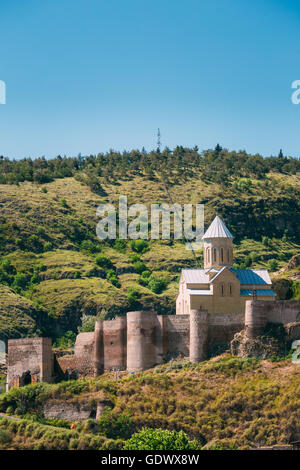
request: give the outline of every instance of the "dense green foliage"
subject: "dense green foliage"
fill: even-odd
[[[36,182],[41,184],[49,182],[56,178],[63,178],[78,175],[90,186],[92,190],[102,191],[97,177],[103,177],[109,180],[116,181],[120,178],[127,177],[128,171],[146,172],[150,179],[154,177],[154,172],[164,170],[166,174],[176,172],[178,176],[189,177],[191,169],[198,168],[202,170],[205,180],[226,184],[232,176],[236,177],[248,177],[263,178],[269,170],[287,174],[296,174],[300,169],[299,160],[291,157],[284,157],[280,151],[278,157],[272,157],[263,158],[260,154],[250,155],[243,151],[231,152],[218,145],[214,150],[206,150],[200,153],[197,147],[191,149],[177,146],[173,151],[166,147],[163,151],[153,151],[149,152],[136,150],[120,152],[111,151],[105,154],[101,153],[84,157],[80,155],[72,158],[59,156],[49,160],[43,157],[34,160],[27,158],[15,161],[0,156],[0,184],[21,182],[26,181]]]
[[[123,448],[125,450],[198,450],[202,448],[196,440],[190,441],[187,435],[182,431],[171,431],[160,429],[145,428],[132,436],[125,444]]]

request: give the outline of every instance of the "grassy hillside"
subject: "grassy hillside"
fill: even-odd
[[[298,430],[300,403],[300,368],[289,360],[274,363],[269,361],[243,360],[225,355],[199,364],[184,362],[174,362],[134,375],[123,373],[118,378],[113,374],[107,373],[97,379],[73,381],[52,385],[48,384],[40,384],[27,386],[20,389],[12,389],[9,393],[0,395],[0,412],[15,413],[25,417],[23,421],[9,425],[0,420],[0,429],[7,429],[9,434],[7,443],[1,445],[13,448],[100,448],[122,448],[124,441],[142,427],[161,428],[186,432],[190,439],[196,439],[205,448],[245,448],[288,443]],[[88,403],[92,410],[97,400],[107,399],[111,404],[111,409],[104,414],[97,423],[91,420],[75,423],[75,431],[70,431],[70,424],[63,422],[48,421],[47,425],[64,426],[56,431],[45,424],[42,420],[42,409],[44,404],[50,400],[67,402],[71,401]],[[29,421],[34,413],[36,422]]]
[[[7,292],[2,286],[8,286],[15,294],[14,301],[19,313],[24,311],[24,318],[30,318],[37,335],[44,331],[55,338],[70,330],[76,332],[83,315],[110,318],[134,308],[154,308],[160,313],[174,313],[180,269],[196,266],[191,252],[180,241],[149,241],[142,246],[128,242],[101,242],[96,238],[95,229],[97,223],[96,208],[103,202],[117,203],[119,195],[128,195],[128,203],[169,203],[159,172],[156,167],[149,173],[148,169],[132,168],[133,163],[127,163],[127,171],[119,167],[118,175],[101,172],[92,161],[81,170],[70,170],[72,176],[55,178],[31,180],[26,176],[16,184],[0,184],[0,309],[3,327],[0,336],[12,337],[27,333],[18,329],[19,317],[13,316],[6,306]],[[298,253],[300,244],[297,224],[299,220],[300,186],[299,174],[295,170],[286,173],[273,170],[262,174],[252,170],[252,177],[245,177],[238,168],[224,183],[221,177],[223,170],[212,172],[213,164],[203,163],[199,157],[199,166],[195,167],[192,159],[183,169],[170,170],[167,179],[170,192],[177,203],[204,203],[206,227],[218,212],[235,235],[234,246],[236,267],[268,268],[275,276],[288,279],[290,284],[283,295],[285,299],[299,296],[297,265],[293,270],[293,278],[287,271],[281,272],[292,257]],[[14,324],[5,329],[6,318]],[[8,165],[5,160],[2,164],[10,176]],[[202,252],[196,253],[202,264]]]

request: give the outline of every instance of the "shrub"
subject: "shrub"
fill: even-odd
[[[262,244],[267,247],[269,247],[271,245],[271,241],[269,237],[265,236],[263,236],[262,239]]]
[[[109,411],[102,414],[100,419],[97,423],[98,431],[100,434],[104,434],[107,437],[113,439],[119,439],[117,438],[128,439],[131,435],[134,429],[134,425],[129,416],[122,414],[115,416]]]
[[[165,289],[167,285],[167,281],[164,279],[158,276],[152,274],[149,278],[148,285],[149,289],[153,292],[157,294],[159,294]]]
[[[278,268],[278,264],[277,260],[273,259],[269,260],[268,264],[269,270],[273,272],[277,270]]]
[[[130,256],[129,258],[131,262],[134,263],[138,261],[141,261],[140,257],[136,254],[135,253],[131,255]]]
[[[187,435],[182,431],[170,431],[161,429],[143,428],[142,430],[134,434],[124,445],[124,450],[197,450],[201,449],[200,444],[195,440],[190,441]]]
[[[95,323],[97,320],[98,319],[94,316],[90,315],[83,315],[81,319],[81,326],[78,327],[78,333],[87,332],[93,332],[95,328]]]
[[[114,248],[118,251],[123,252],[126,248],[126,244],[125,240],[121,239],[116,239],[114,243]]]
[[[139,274],[143,274],[141,273],[147,270],[147,269],[146,265],[142,262],[140,261],[138,261],[134,263],[133,268],[134,266],[134,271]]]
[[[14,278],[13,287],[18,289],[25,289],[27,285],[28,281],[28,277],[25,274],[21,273],[17,273],[15,277]]]
[[[127,293],[127,298],[130,304],[130,305],[134,305],[141,296],[140,292],[138,291],[133,287],[129,287]]]
[[[142,239],[137,239],[139,240],[132,240],[131,243],[131,249],[139,253],[143,253],[145,252],[149,249],[149,245],[147,241]]]
[[[62,207],[67,208],[68,206],[67,202],[65,198],[62,198],[59,202],[59,203]]]
[[[10,433],[8,431],[0,429],[0,444],[7,444],[11,442],[12,441],[12,437]]]
[[[121,286],[119,282],[118,278],[114,270],[113,269],[109,269],[106,274],[106,278],[116,287],[120,288]]]
[[[113,269],[113,264],[110,259],[104,256],[97,256],[96,259],[96,264],[101,267],[105,269]]]
[[[75,333],[72,331],[67,331],[64,335],[56,339],[56,340],[54,343],[54,347],[66,347],[70,345],[68,344],[74,345],[76,340],[76,333]]]
[[[80,245],[80,248],[83,250],[88,252],[89,253],[93,254],[98,252],[101,251],[101,247],[100,247],[99,243],[94,242],[91,240],[83,240]]]
[[[51,242],[46,242],[44,245],[44,250],[45,252],[50,251],[52,250],[53,246]]]

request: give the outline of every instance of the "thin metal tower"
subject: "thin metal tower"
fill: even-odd
[[[160,141],[161,135],[160,130],[158,127],[157,138],[157,148],[159,152],[161,148],[161,139]]]

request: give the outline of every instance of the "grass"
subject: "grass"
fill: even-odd
[[[10,411],[18,410],[20,402],[25,406],[24,413],[35,412],[48,400],[64,401],[77,400],[92,403],[105,399],[112,403],[112,409],[105,414],[98,423],[90,424],[96,436],[100,434],[106,439],[113,435],[115,439],[128,439],[131,434],[145,427],[184,431],[191,439],[195,439],[206,448],[238,448],[242,449],[266,445],[287,444],[296,432],[300,417],[300,368],[289,360],[278,362],[233,358],[228,355],[224,355],[196,365],[185,361],[168,363],[140,373],[132,374],[123,373],[117,378],[109,372],[96,379],[65,382],[58,384],[40,384],[14,389],[0,397],[0,411],[5,412],[8,407]],[[79,433],[89,424],[85,421],[75,425]],[[121,431],[111,434],[113,428],[117,429],[121,422],[125,433],[120,436]],[[25,445],[35,446],[39,444],[34,439]],[[122,417],[118,427],[115,423]]]
[[[15,293],[8,287],[0,284],[0,338],[5,339],[14,338],[22,336],[28,336],[33,335],[36,329],[36,324],[34,317],[38,314],[32,302]]]

